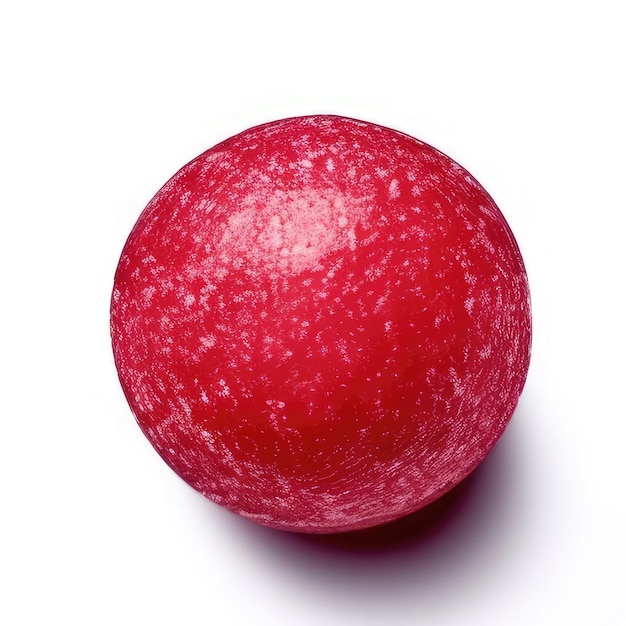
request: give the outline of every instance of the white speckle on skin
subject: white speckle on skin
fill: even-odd
[[[156,291],[156,287],[153,286],[149,286],[142,291],[142,293],[144,300],[144,304],[149,307],[153,296]]]
[[[226,397],[230,396],[230,389],[229,387],[223,379],[218,380],[218,386],[219,388],[216,392],[218,396],[222,397]]]
[[[203,347],[207,348],[211,348],[215,345],[216,341],[216,339],[215,335],[211,334],[207,336],[205,336],[200,338],[200,342]]]

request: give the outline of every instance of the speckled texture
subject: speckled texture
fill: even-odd
[[[390,521],[424,506],[462,480],[483,459],[504,430],[522,391],[529,363],[531,329],[528,284],[520,253],[508,225],[491,198],[468,172],[437,150],[407,135],[372,124],[334,116],[315,116],[283,120],[251,129],[212,148],[184,167],[160,190],[141,215],[124,248],[115,277],[111,311],[113,350],[122,386],[137,421],[159,454],[182,478],[213,501],[265,525],[304,532],[332,532],[362,528]]]

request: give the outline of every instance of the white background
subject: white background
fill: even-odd
[[[0,622],[8,626],[54,624],[385,625],[597,625],[626,623],[624,511],[624,311],[625,43],[619,2],[450,2],[211,2],[57,2],[4,2],[0,11],[0,261],[1,281]],[[459,496],[430,523],[387,544],[340,546],[267,530],[227,513],[192,491],[165,466],[139,431],[120,391],[110,349],[108,308],[114,270],[125,239],[146,202],[179,167],[219,141],[253,125],[281,117],[320,112],[337,113],[381,123],[419,137],[449,154],[472,172],[491,193],[512,226],[525,258],[532,288],[534,323],[533,359],[524,397],[504,437]]]

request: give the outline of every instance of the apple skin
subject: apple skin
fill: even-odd
[[[155,196],[138,219],[124,247],[115,276],[111,307],[111,329],[114,357],[123,391],[140,427],[159,454],[180,477],[211,500],[261,524],[285,530],[314,533],[351,531],[386,523],[425,506],[459,483],[480,463],[504,431],[522,392],[530,360],[531,324],[528,278],[513,234],[491,197],[467,171],[433,147],[402,133],[370,123],[332,115],[317,115],[282,120],[252,128],[215,146],[183,167]]]

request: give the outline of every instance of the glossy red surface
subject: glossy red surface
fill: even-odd
[[[531,329],[528,285],[521,255],[509,227],[491,198],[468,172],[437,150],[407,135],[365,122],[333,116],[314,116],[283,120],[250,129],[210,149],[180,170],[154,197],[131,232],[116,271],[111,310],[113,349],[121,383],[137,422],[160,455],[185,481],[219,504],[267,526],[307,532],[338,532],[381,524],[421,508],[460,482],[486,455],[506,427],[523,387],[529,363]]]

